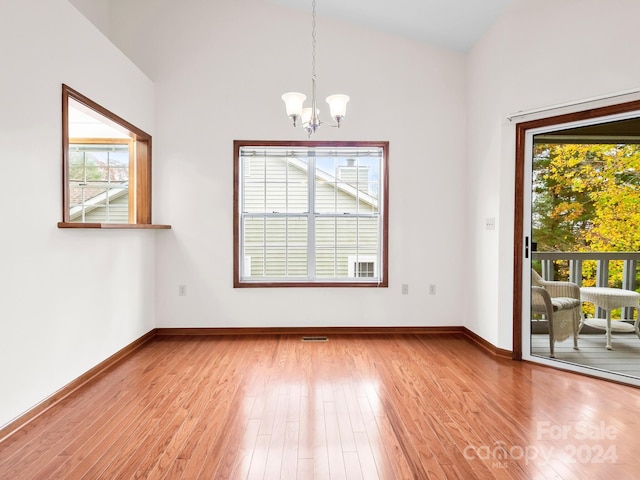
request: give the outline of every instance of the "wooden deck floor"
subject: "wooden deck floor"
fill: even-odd
[[[421,479],[529,479],[632,480],[640,473],[640,391],[633,388],[532,364],[492,357],[465,339],[448,335],[331,336],[328,342],[304,343],[298,336],[158,337],[7,439],[0,443],[0,478],[5,479],[180,479]]]
[[[613,350],[606,350],[606,341],[604,333],[585,334],[579,335],[579,351],[573,350],[573,338],[555,344],[555,355],[557,359],[566,361],[576,364],[591,367],[640,378],[640,339],[634,333],[614,333],[612,342]],[[545,356],[549,356],[549,344],[548,335],[538,334],[532,336],[532,354]]]

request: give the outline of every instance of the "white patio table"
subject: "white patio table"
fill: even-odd
[[[582,301],[592,303],[606,311],[606,319],[594,318],[584,319],[582,323],[597,328],[606,330],[606,348],[612,351],[611,338],[612,329],[619,332],[635,332],[640,337],[639,322],[640,318],[636,320],[634,325],[616,321],[612,326],[611,317],[611,310],[624,307],[639,307],[640,294],[634,291],[615,288],[603,287],[580,287],[580,295]]]

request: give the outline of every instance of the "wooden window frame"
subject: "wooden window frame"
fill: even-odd
[[[567,123],[600,118],[606,123],[606,117],[640,110],[640,99],[606,106],[590,108],[569,113],[545,117],[533,120],[524,120],[515,124],[515,163],[514,210],[513,273],[512,346],[512,359],[517,360],[522,360],[523,352],[523,344],[522,340],[523,330],[523,270],[525,262],[525,256],[529,254],[529,246],[524,244],[524,207],[525,187],[524,183],[526,159],[526,138],[528,130],[532,130],[541,127],[560,126]]]
[[[233,273],[233,288],[305,287],[388,287],[388,247],[389,213],[389,142],[365,141],[359,142],[353,141],[258,141],[234,140],[234,148],[233,231],[233,260],[234,264]],[[370,147],[381,148],[383,152],[383,163],[381,184],[381,226],[380,239],[381,245],[379,258],[380,264],[375,268],[380,268],[379,279],[372,281],[324,281],[320,280],[264,281],[242,281],[240,255],[242,254],[240,225],[241,221],[240,202],[240,148],[249,146],[264,147],[301,147],[305,148],[322,147]]]
[[[153,225],[152,220],[152,172],[151,168],[152,158],[152,136],[63,83],[62,88],[62,215],[63,221],[58,223],[58,228],[92,228],[169,229],[171,225]],[[71,139],[69,137],[69,99],[72,99],[128,131],[130,139],[134,144],[129,181],[129,223],[125,224],[117,223],[103,223],[71,222],[69,207],[69,147]]]

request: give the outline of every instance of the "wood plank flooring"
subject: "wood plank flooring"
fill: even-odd
[[[616,479],[636,479],[640,470],[640,390],[532,364],[493,357],[463,338],[450,335],[353,335],[331,335],[328,342],[302,342],[298,335],[158,337],[0,443],[0,478],[5,479],[341,479]]]

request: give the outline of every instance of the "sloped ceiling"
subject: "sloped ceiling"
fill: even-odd
[[[456,51],[464,52],[470,49],[491,26],[502,12],[517,0],[316,0],[316,9],[318,16],[326,16],[394,34],[432,45]],[[108,36],[108,13],[110,0],[68,0]],[[271,3],[310,12],[312,0],[263,0]],[[166,0],[179,2],[180,0]]]
[[[452,50],[464,52],[470,49],[491,26],[498,17],[514,0],[316,0],[316,10],[317,14],[355,23]],[[311,12],[311,0],[267,0],[267,1]]]

